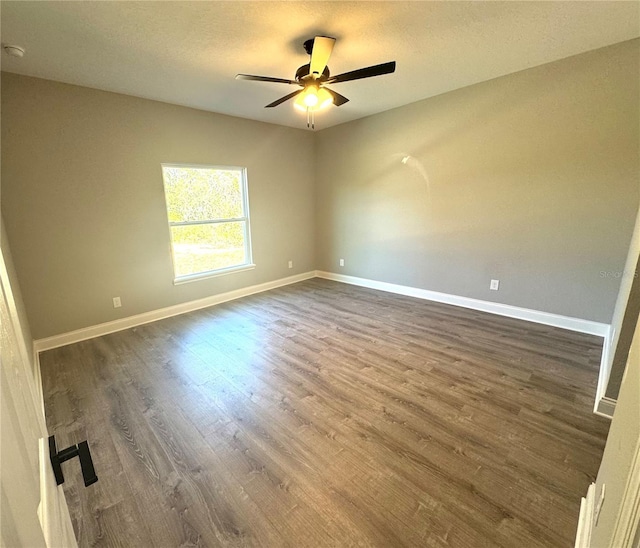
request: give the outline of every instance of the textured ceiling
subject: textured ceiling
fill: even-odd
[[[334,85],[334,89],[352,100],[343,106],[331,108],[317,116],[317,128],[322,129],[520,70],[640,36],[640,2],[450,2],[256,2],[234,1],[210,2],[59,2],[1,1],[2,44],[19,44],[27,50],[24,58],[17,59],[1,53],[2,70],[158,100],[236,116],[295,127],[306,128],[306,117],[293,109],[291,101],[271,110],[263,106],[295,89],[289,85],[234,80],[237,72],[293,79],[297,67],[309,61],[301,43],[319,33],[338,38],[329,65],[332,75],[392,60],[398,61],[395,74]]]

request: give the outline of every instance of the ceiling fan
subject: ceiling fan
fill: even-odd
[[[332,105],[341,106],[350,100],[346,97],[326,87],[327,84],[334,84],[382,75],[395,72],[395,61],[380,64],[332,76],[327,65],[335,43],[335,38],[323,36],[317,36],[304,42],[304,49],[310,56],[310,63],[303,65],[297,69],[294,80],[270,77],[241,74],[236,75],[236,79],[270,82],[296,85],[302,88],[280,98],[269,104],[264,108],[273,108],[295,97],[294,107],[307,112],[307,126],[314,128],[314,112]]]

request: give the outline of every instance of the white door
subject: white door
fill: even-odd
[[[62,487],[56,485],[49,459],[46,425],[37,372],[30,363],[24,340],[4,258],[0,250],[0,362],[0,513],[0,546],[13,547],[18,546],[60,548],[77,547]]]

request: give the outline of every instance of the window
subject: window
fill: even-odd
[[[162,164],[166,204],[171,238],[175,283],[241,270],[253,267],[251,255],[249,215],[246,176],[246,169],[234,167],[216,167]]]

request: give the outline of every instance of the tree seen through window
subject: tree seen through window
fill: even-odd
[[[251,264],[249,222],[245,170],[240,168],[171,165],[165,164],[162,168],[168,219],[171,236],[175,279],[219,272]]]

